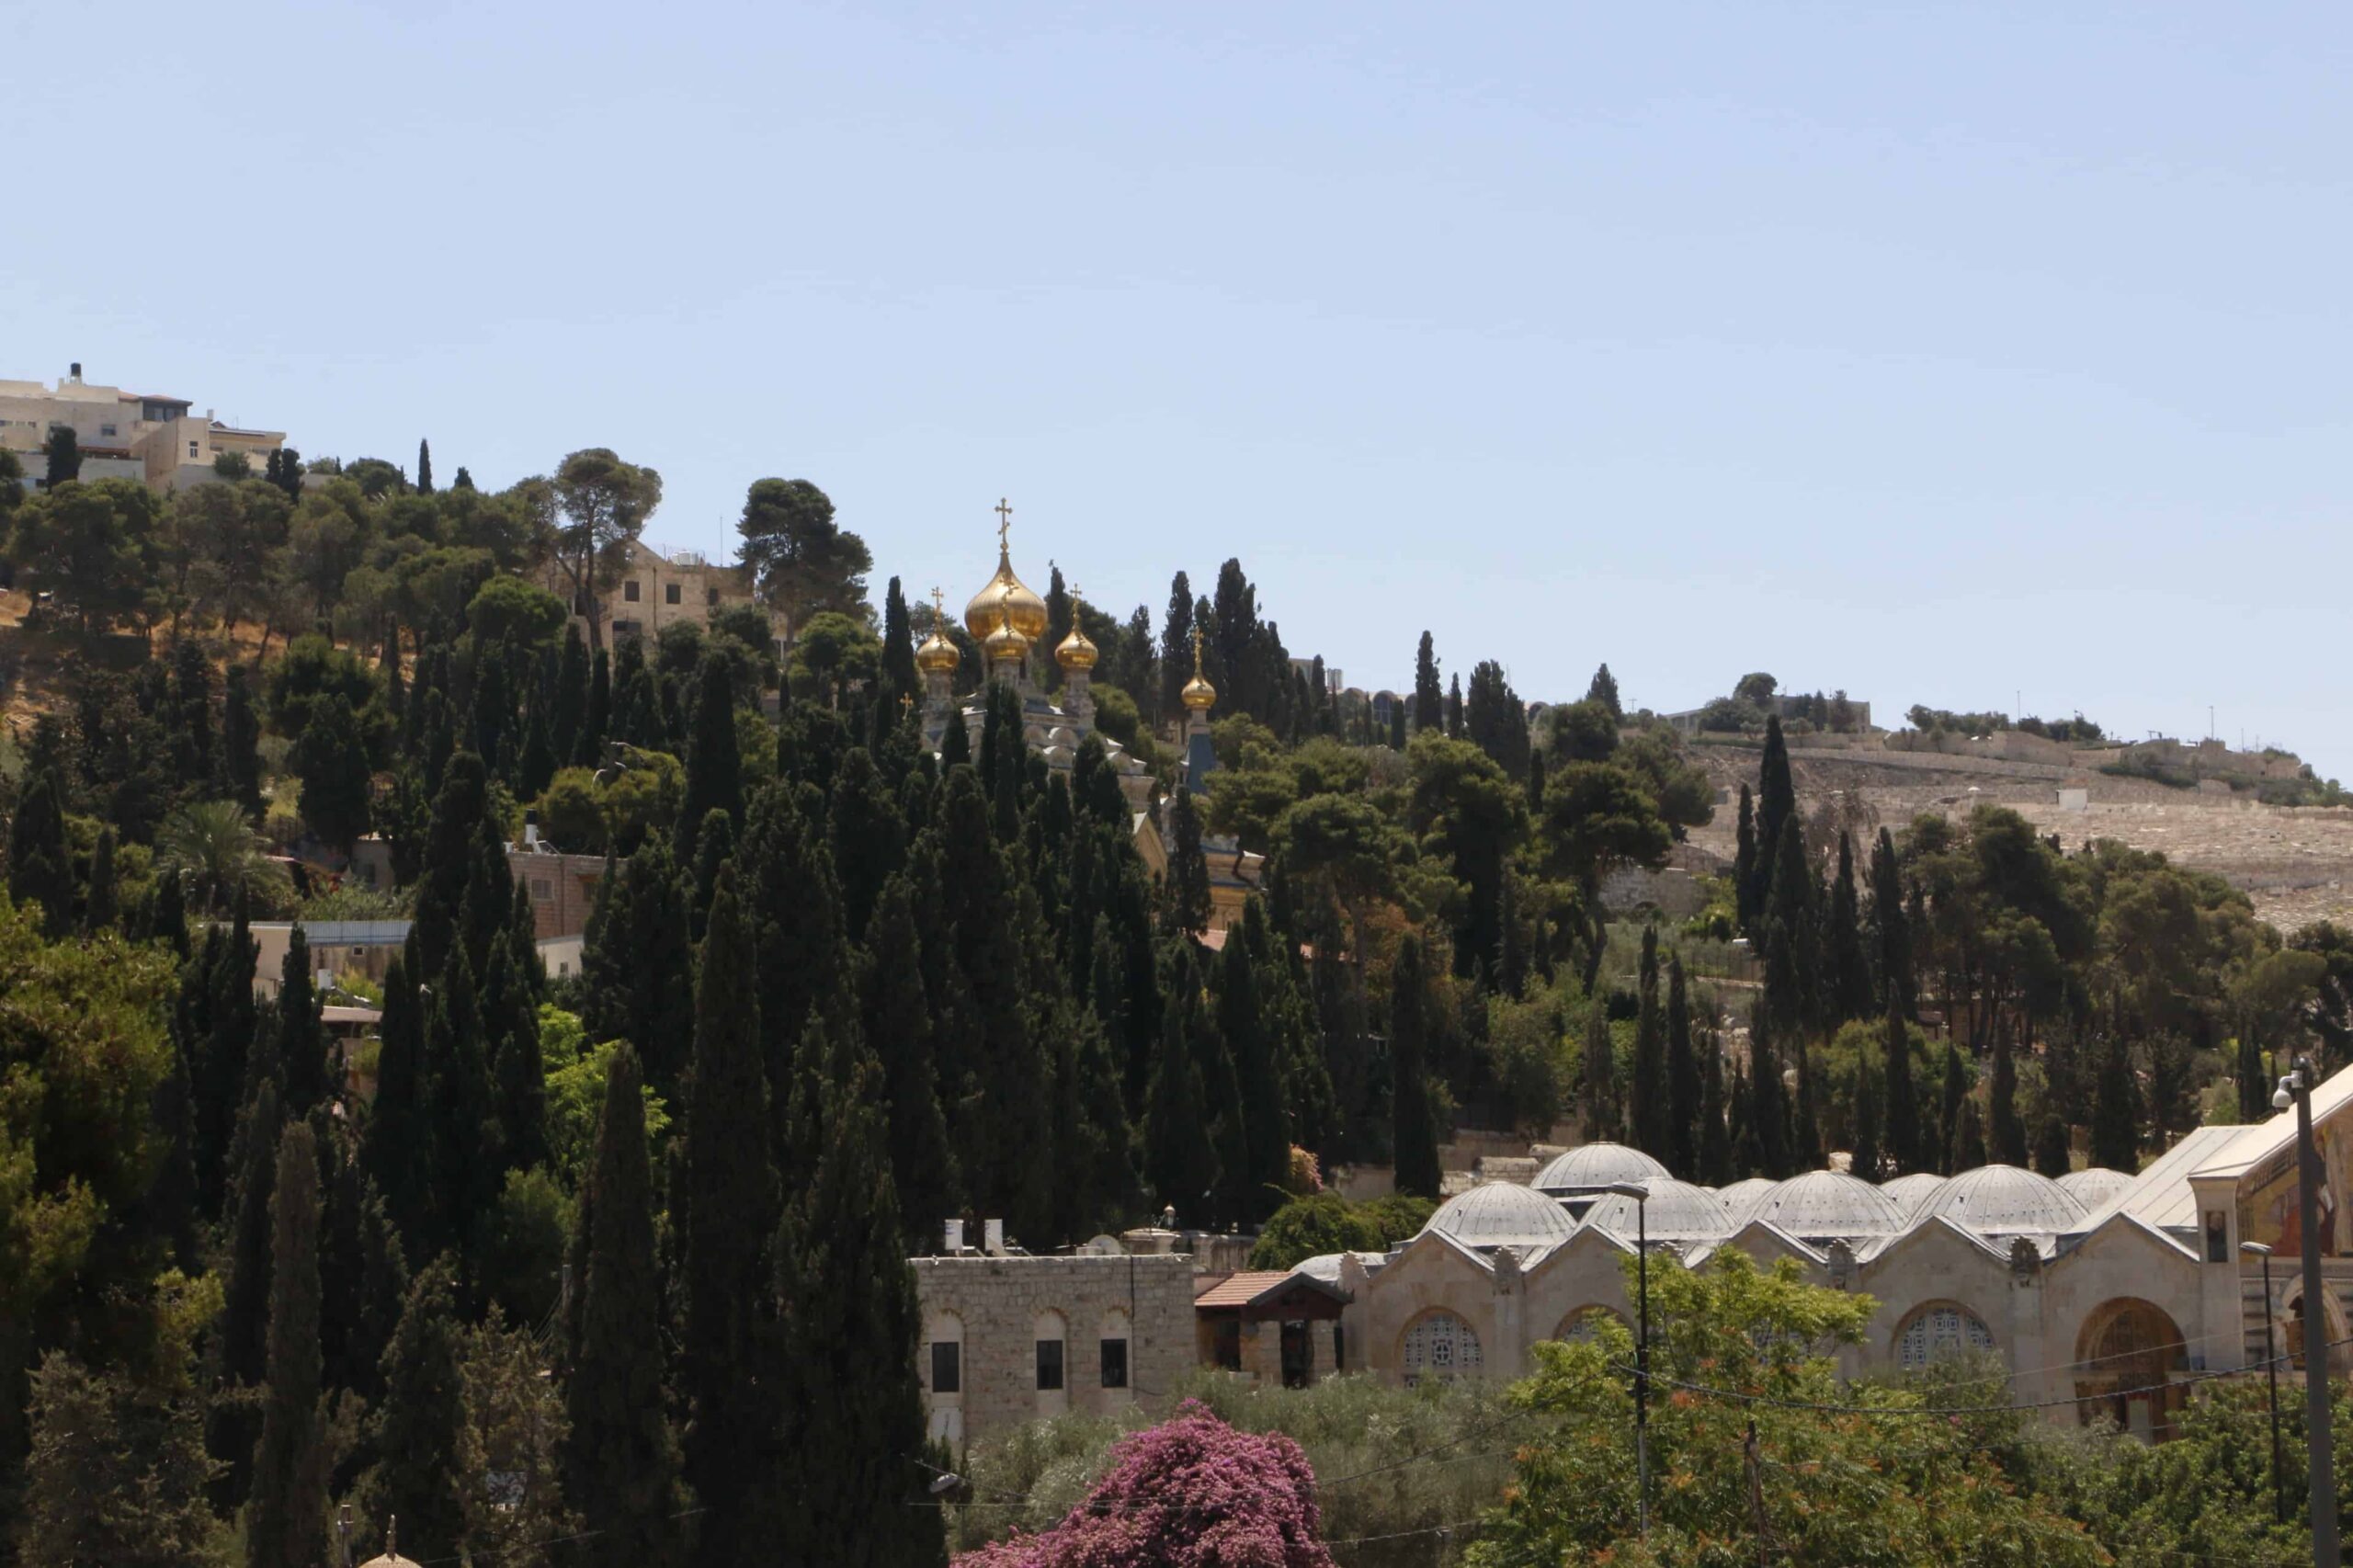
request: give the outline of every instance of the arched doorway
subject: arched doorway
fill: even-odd
[[[2141,1299],[2124,1298],[2107,1301],[2087,1318],[2078,1337],[2075,1379],[2081,1419],[2107,1415],[2123,1430],[2151,1441],[2161,1441],[2172,1436],[2175,1418],[2184,1400],[2184,1388],[2172,1380],[2188,1370],[2184,1335],[2165,1311]]]

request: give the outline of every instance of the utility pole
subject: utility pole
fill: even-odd
[[[2261,1243],[2241,1243],[2241,1252],[2260,1256],[2262,1269],[2266,1368],[2268,1388],[2271,1452],[2271,1474],[2276,1523],[2285,1524],[2286,1517],[2279,1403],[2278,1372],[2279,1363],[2274,1342],[2274,1301],[2270,1273],[2271,1247]]]
[[[2305,1369],[2310,1481],[2309,1504],[2315,1568],[2343,1568],[2333,1469],[2333,1444],[2319,1225],[2318,1187],[2325,1176],[2313,1137],[2310,1098],[2316,1072],[2308,1057],[2299,1056],[2273,1096],[2274,1109],[2287,1109],[2291,1100],[2297,1114],[2300,1221],[2305,1312]]]

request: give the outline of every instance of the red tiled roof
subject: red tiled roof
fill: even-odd
[[[1289,1271],[1246,1271],[1233,1274],[1195,1297],[1196,1308],[1245,1306],[1264,1292],[1290,1278]]]

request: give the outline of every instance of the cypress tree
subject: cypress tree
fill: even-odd
[[[1402,754],[1407,745],[1407,730],[1406,703],[1403,699],[1395,699],[1391,704],[1387,734],[1388,744],[1392,749]]]
[[[1875,1182],[1883,1175],[1882,1123],[1879,1075],[1872,1068],[1870,1052],[1867,1051],[1859,1053],[1854,1100],[1851,1158],[1852,1174]]]
[[[898,576],[889,579],[884,603],[881,666],[883,707],[895,714],[903,699],[921,699],[921,682],[914,659],[914,642],[909,608]]]
[[[412,1278],[380,1190],[359,1160],[346,1155],[331,1158],[332,1170],[324,1197],[321,1271],[324,1292],[319,1341],[326,1386],[348,1390],[373,1404],[382,1397],[381,1362],[410,1287]],[[332,1137],[320,1142],[323,1153],[335,1157],[338,1144]]]
[[[285,1089],[284,1110],[291,1119],[306,1116],[313,1106],[336,1096],[341,1085],[332,1081],[330,1051],[313,982],[309,948],[304,928],[298,920],[291,928],[278,995],[276,1042]]]
[[[551,710],[549,736],[553,755],[560,764],[578,765],[580,745],[587,718],[590,676],[588,653],[577,621],[567,621],[563,647],[559,655]]]
[[[1632,1143],[1664,1163],[1672,1160],[1676,1149],[1664,1024],[1660,1005],[1660,975],[1655,926],[1646,926],[1643,936],[1639,976],[1637,1033],[1628,1096],[1628,1116]]]
[[[223,1368],[234,1382],[258,1384],[266,1372],[272,1226],[271,1208],[281,1126],[280,1104],[276,1082],[265,1077],[258,1085],[240,1128],[220,1337]]]
[[[537,1006],[522,967],[514,960],[512,934],[503,934],[493,942],[491,966],[482,999],[483,1028],[491,1049],[490,1071],[494,1087],[493,1111],[497,1130],[496,1143],[504,1169],[528,1169],[543,1164],[547,1157],[545,1084]]]
[[[1746,1073],[1735,1066],[1727,1107],[1728,1175],[1733,1179],[1744,1179],[1764,1174],[1764,1156],[1753,1117],[1753,1094]]]
[[[1991,1152],[1994,1162],[2024,1166],[2029,1157],[2026,1130],[2016,1106],[2017,1076],[2008,1030],[1996,1028],[1988,1095]]]
[[[1160,650],[1160,681],[1156,719],[1180,718],[1183,711],[1179,693],[1192,668],[1192,636],[1196,606],[1187,574],[1178,570],[1172,578],[1170,596],[1165,615]]]
[[[326,844],[347,854],[369,827],[372,805],[372,772],[357,719],[349,703],[341,693],[334,693],[313,708],[312,717],[290,750],[290,763],[301,784],[303,821]]]
[[[387,623],[385,639],[378,667],[383,680],[383,702],[385,710],[405,729],[406,701],[399,627],[395,620]]]
[[[1698,1170],[1701,1137],[1700,1118],[1704,1089],[1692,1032],[1685,974],[1678,953],[1670,955],[1668,968],[1665,1071],[1673,1169],[1681,1174]],[[1685,1179],[1701,1179],[1688,1175]]]
[[[1421,634],[1417,649],[1413,699],[1414,726],[1416,732],[1438,733],[1444,725],[1443,695],[1430,632],[1426,630]]]
[[[393,956],[387,972],[381,1020],[377,1089],[361,1135],[360,1162],[379,1190],[395,1233],[407,1244],[421,1243],[430,1223],[431,1195],[426,1106],[427,1092],[422,995],[415,978],[416,939],[413,933],[404,952]]]
[[[763,1437],[776,1419],[774,1369],[765,1364],[771,1324],[762,1308],[768,1268],[764,1250],[778,1215],[778,1176],[770,1157],[769,1087],[762,1060],[754,947],[731,869],[722,874],[714,892],[697,981],[693,1055],[688,1078],[682,1190],[674,1226],[679,1237],[684,1304],[678,1389],[692,1414],[686,1430],[685,1473],[703,1508],[693,1561],[713,1566],[750,1562],[761,1555],[755,1505]]]
[[[651,836],[614,874],[607,876],[586,931],[582,960],[582,1014],[593,1039],[625,1038],[637,1047],[654,1090],[674,1104],[689,1038],[692,1001],[692,957],[688,894],[667,845]]]
[[[1723,1076],[1722,1053],[1711,1028],[1704,1038],[1702,1051],[1704,1063],[1697,1147],[1698,1182],[1719,1187],[1736,1179],[1733,1165],[1733,1141],[1727,1124],[1726,1086]]]
[[[546,790],[560,764],[551,731],[546,702],[536,695],[528,702],[525,737],[517,772],[517,789],[520,798],[527,801],[538,799]]]
[[[1942,1162],[1941,1173],[1949,1176],[1970,1167],[1957,1164],[1961,1155],[1959,1142],[1963,1108],[1967,1103],[1968,1084],[1957,1045],[1948,1041],[1941,1093],[1938,1131]]]
[[[1738,926],[1743,932],[1754,934],[1761,913],[1756,897],[1760,880],[1757,869],[1758,855],[1751,788],[1744,781],[1739,791],[1735,858],[1733,878]]]
[[[1910,930],[1902,878],[1891,835],[1882,827],[1875,843],[1870,873],[1872,892],[1871,917],[1875,934],[1881,1006],[1908,1018],[1917,1013]]]
[[[2139,1168],[2140,1097],[2127,1048],[2120,1038],[2111,1038],[2104,1044],[2096,1085],[2090,1132],[2090,1163],[2094,1165],[2134,1174]]]
[[[118,873],[116,868],[118,835],[116,828],[109,823],[101,828],[93,851],[89,882],[83,911],[84,929],[92,935],[115,927],[119,916]]]
[[[588,1534],[576,1550],[579,1562],[597,1568],[675,1564],[680,1506],[677,1447],[667,1418],[661,1349],[661,1301],[641,1080],[635,1052],[625,1040],[611,1055],[591,1172],[576,1212],[574,1245],[575,1289],[567,1336],[569,1372],[564,1387],[568,1427],[562,1451],[565,1495]]]
[[[199,644],[189,638],[175,638],[171,647],[172,657],[166,700],[158,705],[159,716],[165,721],[175,781],[181,791],[209,794],[221,767],[214,747],[210,660]]]
[[[264,812],[259,787],[262,770],[258,749],[262,724],[254,701],[247,671],[244,665],[232,663],[226,671],[222,731],[222,770],[229,798],[243,809],[250,820],[258,823]]]
[[[16,903],[37,902],[42,909],[44,932],[53,940],[63,938],[73,927],[75,916],[75,881],[65,835],[63,790],[53,767],[36,767],[23,786],[11,824],[8,848],[8,893]]]
[[[452,483],[451,488],[456,491],[474,492],[476,487],[468,470],[464,465],[460,465]]]
[[[2068,1174],[2072,1167],[2072,1154],[2067,1124],[2056,1114],[2045,1115],[2036,1136],[2034,1153],[2034,1168],[2039,1174],[2054,1180]]]
[[[866,748],[855,746],[844,756],[835,774],[826,822],[833,862],[840,888],[844,932],[853,941],[864,941],[877,899],[884,883],[904,868],[906,852],[906,827],[897,803]]]
[[[882,884],[868,931],[869,955],[863,970],[863,1034],[881,1062],[887,1104],[890,1160],[907,1230],[906,1247],[910,1254],[926,1252],[939,1242],[938,1223],[957,1211],[957,1190],[933,1050],[931,1019],[923,984],[924,961],[908,878],[900,873]]]
[[[1622,720],[1624,716],[1618,683],[1606,662],[1599,665],[1589,685],[1586,699],[1597,702],[1606,708],[1613,720]]]
[[[501,1176],[494,1146],[496,1130],[488,1062],[485,1059],[478,994],[471,966],[458,951],[426,1005],[425,1046],[428,1142],[426,1153],[431,1182],[430,1218],[422,1235],[409,1235],[409,1244],[428,1257],[450,1248],[470,1258],[480,1228],[495,1205]]]
[[[1622,1131],[1616,1075],[1616,1052],[1605,998],[1597,994],[1591,1000],[1586,1016],[1580,1096],[1587,1141],[1617,1140]]]
[[[1873,1003],[1873,989],[1861,931],[1855,875],[1851,835],[1841,832],[1836,871],[1832,885],[1824,952],[1825,1021],[1830,1027],[1867,1015]]]
[[[1956,1173],[1977,1168],[1987,1163],[1987,1151],[1981,1115],[1974,1096],[1963,1100],[1959,1110],[1953,1156]]]
[[[851,1033],[827,1074],[812,1134],[821,1140],[808,1189],[786,1210],[774,1245],[788,1415],[778,1471],[775,1535],[758,1559],[843,1568],[946,1568],[941,1511],[920,1504],[926,1417],[915,1365],[922,1322],[889,1165],[880,1067]]]
[[[322,1429],[321,1381],[318,1153],[310,1126],[298,1121],[287,1129],[276,1151],[266,1363],[267,1380],[260,1436],[254,1460],[254,1487],[246,1528],[247,1562],[256,1568],[309,1568],[326,1560],[327,1448]]]
[[[361,1506],[371,1521],[381,1524],[397,1517],[403,1546],[426,1562],[460,1555],[468,1547],[463,1488],[470,1481],[454,1460],[465,1450],[467,1426],[450,1265],[440,1258],[417,1275],[382,1361],[383,1399],[370,1420],[371,1443],[379,1458],[360,1484]]]
[[[591,654],[591,670],[584,715],[569,758],[574,766],[597,767],[602,762],[611,723],[612,692],[609,654],[606,649],[598,647]]]
[[[1275,1040],[1265,1009],[1249,945],[1231,931],[1221,957],[1218,1027],[1233,1057],[1240,1089],[1247,1157],[1245,1220],[1261,1221],[1284,1201],[1291,1140]]]
[[[1883,1035],[1883,1079],[1885,1087],[1884,1147],[1893,1175],[1906,1175],[1929,1168],[1936,1163],[1925,1156],[1920,1114],[1911,1073],[1911,1051],[1900,1010],[1891,1006],[1887,1013]]]
[[[1445,732],[1449,738],[1459,740],[1464,738],[1464,708],[1461,676],[1459,672],[1450,677],[1445,706]]]
[[[176,869],[166,866],[156,873],[146,921],[148,937],[165,942],[184,965],[190,957],[190,939],[186,915],[184,875]]]
[[[1168,928],[1197,937],[1206,932],[1212,914],[1208,866],[1202,844],[1201,821],[1188,789],[1180,783],[1176,791],[1169,820],[1171,843],[1166,891]]]
[[[1392,975],[1391,1050],[1395,1190],[1402,1194],[1437,1200],[1441,1178],[1437,1144],[1438,1131],[1426,1077],[1429,1008],[1419,938],[1408,936],[1401,945]]]
[[[1152,1072],[1143,1126],[1145,1176],[1157,1200],[1176,1210],[1181,1222],[1203,1223],[1219,1176],[1215,1153],[1204,1133],[1209,1113],[1197,1055],[1190,1037],[1199,1006],[1199,987],[1188,958],[1182,959],[1169,987],[1159,1049]]]
[[[1768,717],[1761,761],[1756,810],[1756,838],[1760,852],[1758,867],[1759,884],[1752,894],[1755,905],[1761,910],[1768,908],[1772,885],[1780,869],[1775,848],[1780,844],[1784,827],[1796,817],[1796,797],[1787,747],[1778,714]]]
[[[417,474],[415,489],[420,494],[432,494],[434,490],[429,447],[429,441],[421,437],[419,444],[416,467]]]
[[[724,810],[733,822],[743,822],[745,810],[732,674],[726,657],[715,652],[706,653],[699,669],[688,757],[685,794],[676,820],[676,858],[682,867],[694,865],[694,839],[709,811]]]
[[[1758,1173],[1778,1180],[1794,1174],[1797,1168],[1790,1140],[1790,1115],[1781,1065],[1772,1044],[1772,1028],[1766,1010],[1760,1006],[1752,1017],[1748,1119],[1755,1142]]]
[[[258,1021],[254,984],[258,949],[249,935],[244,895],[239,894],[229,930],[217,945],[209,934],[205,949],[205,1037],[192,1057],[195,1148],[200,1212],[209,1219],[220,1217],[233,1173],[232,1152],[245,1096],[247,1059]]]

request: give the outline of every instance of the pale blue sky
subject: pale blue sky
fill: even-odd
[[[1108,608],[1165,604],[1169,574],[1241,556],[1294,651],[1324,653],[1361,685],[1402,684],[1425,625],[1450,671],[1497,656],[1526,696],[1575,695],[1605,658],[1635,704],[1689,707],[1754,667],[1878,704],[2081,710],[2121,731],[2263,735],[2353,778],[2353,704],[2344,682],[2353,347],[2353,13],[2337,5],[1857,5],[868,6],[215,4],[0,8],[1,122],[19,159],[0,321],[0,376],[86,372],[288,431],[303,452],[412,460],[417,437],[494,486],[605,444],[665,475],[652,540],[726,549],[745,483],[766,473],[814,479],[909,588],[968,596],[989,571],[994,501],[1013,498],[1017,565],[1040,587],[1051,556]]]

